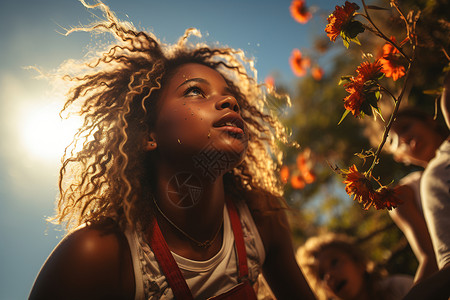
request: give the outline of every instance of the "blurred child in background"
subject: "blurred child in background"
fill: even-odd
[[[408,292],[411,287],[413,282],[413,277],[406,275],[401,275],[385,276],[380,272],[376,271],[372,262],[370,262],[355,242],[348,236],[341,234],[328,233],[321,235],[309,238],[304,245],[297,250],[297,259],[312,289],[320,300],[394,300],[400,299]]]

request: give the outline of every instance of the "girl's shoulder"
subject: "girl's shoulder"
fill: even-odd
[[[379,284],[379,287],[384,295],[385,299],[389,300],[390,299],[394,300],[395,299],[402,299],[406,295],[413,285],[414,280],[412,276],[403,274],[395,274],[387,277],[381,280]]]
[[[285,236],[290,235],[290,229],[286,214],[287,208],[280,199],[266,192],[254,192],[246,195],[246,202],[263,242],[266,253],[270,252],[271,248],[279,246],[279,244],[285,244],[283,240]]]
[[[55,298],[74,299],[104,299],[127,298],[132,299],[134,295],[134,276],[130,251],[125,235],[116,223],[110,220],[106,220],[82,226],[70,233],[60,242],[46,261],[39,274],[30,295],[30,299],[51,299]]]
[[[80,262],[87,262],[92,267],[100,267],[104,264],[116,263],[120,263],[124,256],[123,254],[129,251],[127,240],[122,229],[112,219],[107,219],[83,225],[68,234],[55,249],[61,248],[62,255],[75,255]]]

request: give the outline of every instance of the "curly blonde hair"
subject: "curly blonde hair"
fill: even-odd
[[[245,57],[242,51],[224,47],[209,47],[201,43],[195,44],[188,42],[190,36],[199,32],[194,29],[188,29],[175,45],[167,45],[160,42],[151,33],[136,30],[130,23],[119,21],[106,5],[100,2],[92,6],[81,1],[88,8],[100,8],[106,18],[87,27],[72,28],[67,34],[75,31],[110,32],[116,38],[117,42],[95,58],[73,75],[64,76],[72,86],[69,91],[62,113],[75,110],[84,120],[73,141],[64,153],[59,181],[60,194],[57,204],[57,214],[54,219],[59,223],[67,222],[68,228],[107,216],[112,216],[122,225],[130,224],[134,226],[151,204],[143,195],[155,180],[144,147],[144,143],[155,120],[155,107],[161,89],[180,65],[193,62],[205,65],[221,73],[236,97],[241,109],[241,114],[248,127],[249,139],[247,154],[243,162],[233,169],[231,174],[224,175],[225,191],[238,193],[241,198],[258,198],[250,196],[263,195],[276,209],[285,207],[282,197],[282,186],[276,174],[281,161],[279,141],[288,142],[285,128],[268,108],[264,86],[257,83],[253,61]],[[266,205],[249,205],[251,209],[266,209]],[[78,66],[69,62],[72,71]],[[79,152],[77,145],[83,145]]]

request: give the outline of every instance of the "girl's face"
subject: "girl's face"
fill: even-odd
[[[438,133],[427,123],[413,118],[405,117],[401,117],[393,123],[390,134],[391,146],[391,150],[394,155],[395,160],[404,163],[411,163],[417,165],[424,166],[435,156],[435,152],[442,141],[442,139]]]
[[[189,63],[180,66],[163,88],[158,104],[157,118],[154,130],[151,134],[156,141],[160,156],[160,162],[171,163],[178,167],[197,168],[209,177],[216,177],[222,175],[242,161],[248,145],[248,137],[245,124],[240,114],[240,109],[236,99],[226,82],[220,73],[209,67],[195,63]]]
[[[319,262],[318,274],[321,281],[329,295],[343,300],[360,299],[361,295],[364,291],[364,277],[365,269],[362,264],[357,264],[348,254],[341,250],[333,248],[329,248],[320,252],[319,256],[317,258]]]

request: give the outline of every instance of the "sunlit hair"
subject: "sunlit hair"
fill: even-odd
[[[108,216],[114,217],[122,226],[127,224],[134,225],[147,212],[151,201],[142,195],[152,192],[154,177],[151,156],[144,149],[144,141],[148,140],[150,130],[155,121],[155,105],[161,89],[180,65],[193,62],[208,66],[222,74],[239,103],[242,116],[248,128],[249,140],[248,149],[244,161],[224,177],[226,191],[237,193],[242,198],[252,199],[251,195],[262,195],[271,201],[271,207],[282,208],[282,188],[276,172],[281,159],[281,151],[278,145],[279,141],[287,142],[287,135],[283,126],[267,107],[264,86],[258,84],[252,60],[246,58],[242,51],[224,47],[209,47],[204,44],[189,43],[189,36],[199,33],[194,29],[188,29],[175,45],[165,45],[150,33],[136,30],[130,23],[119,21],[103,2],[92,6],[81,1],[87,8],[100,8],[104,13],[106,19],[87,27],[70,29],[67,34],[76,31],[109,32],[117,39],[117,43],[85,65],[77,64],[81,72],[64,76],[72,84],[62,113],[77,111],[83,118],[84,122],[75,137],[74,141],[64,154],[59,181],[60,193],[55,220],[62,223],[67,222],[69,227]],[[63,69],[74,71],[77,65],[69,62]],[[258,209],[258,205],[250,205],[250,209]]]
[[[319,300],[325,300],[330,299],[327,293],[319,273],[319,262],[318,258],[322,251],[329,249],[342,252],[357,264],[363,266],[365,269],[365,287],[368,291],[368,294],[372,296],[372,299],[381,299],[384,297],[378,298],[375,296],[380,292],[376,290],[376,283],[381,277],[383,273],[382,271],[376,269],[374,263],[369,260],[363,253],[354,239],[344,234],[326,233],[321,235],[309,238],[304,245],[297,250],[296,256],[297,260],[303,271],[308,282]]]

